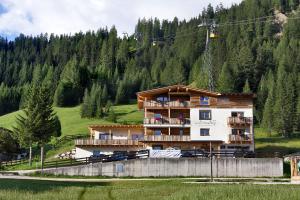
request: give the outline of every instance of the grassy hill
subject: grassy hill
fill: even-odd
[[[104,118],[105,119],[88,119],[80,117],[80,106],[75,106],[77,107],[61,108],[55,107],[55,110],[60,119],[62,126],[62,136],[66,135],[70,135],[83,134],[88,133],[88,125],[95,124],[112,124],[112,122],[108,121]],[[142,111],[139,111],[136,104],[129,104],[131,105],[126,105],[112,106],[117,116],[117,123],[122,123],[137,124],[142,123],[143,115]],[[15,120],[17,115],[22,113],[22,111],[17,111],[0,117],[0,127],[4,127],[10,129],[15,125]]]
[[[114,124],[105,118],[101,119],[88,119],[80,117],[80,106],[75,107],[61,108],[56,107],[54,108],[58,115],[60,119],[62,127],[62,137],[66,135],[70,135],[89,134],[88,129],[88,125],[95,124]],[[131,104],[125,105],[112,106],[117,116],[117,123],[122,124],[126,123],[127,124],[138,124],[142,123],[143,116],[143,112],[139,111],[136,104]],[[63,152],[70,151],[74,146],[74,141],[65,141],[54,148],[50,147],[46,148],[46,155],[47,159],[52,159],[56,155]],[[15,120],[17,115],[22,113],[22,111],[17,111],[6,115],[0,116],[0,127],[4,127],[12,130],[12,129],[15,124]],[[34,154],[37,155],[39,154],[39,149],[34,147]],[[26,165],[17,167],[17,168],[26,169],[29,167]]]

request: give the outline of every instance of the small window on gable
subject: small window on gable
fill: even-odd
[[[158,98],[157,96],[157,101],[160,102],[168,102],[168,97],[164,96],[159,96]]]
[[[203,96],[201,96],[200,99],[200,105],[209,105],[209,97]]]
[[[209,136],[209,130],[211,129],[205,128],[201,128],[200,131],[200,136]]]

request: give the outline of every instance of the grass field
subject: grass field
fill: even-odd
[[[75,107],[65,108],[55,108],[55,110],[60,119],[62,126],[62,135],[70,135],[83,134],[88,133],[88,125],[95,124],[113,124],[105,119],[89,119],[80,117],[80,105]],[[143,116],[142,112],[138,110],[136,104],[131,104],[129,105],[124,105],[114,106],[113,108],[117,116],[117,123],[142,123]],[[22,111],[17,111],[0,117],[0,127],[4,127],[10,129],[15,125],[15,119],[18,114],[22,113]]]
[[[263,150],[271,152],[277,151],[282,152],[287,152],[289,153],[296,152],[300,151],[300,135],[298,134],[294,134],[292,138],[283,138],[283,137],[276,134],[274,134],[270,136],[265,133],[267,132],[260,128],[255,128],[255,146],[257,150]]]
[[[6,179],[0,181],[0,200],[15,200],[19,199],[26,200],[32,199],[45,200],[74,200],[79,199],[94,200],[110,200],[114,199],[131,200],[139,199],[148,200],[166,199],[179,200],[189,199],[212,200],[264,200],[299,200],[300,194],[300,186],[290,185],[270,185],[232,184],[191,184],[183,183],[184,180],[173,180],[133,181],[107,182],[93,183],[63,182],[24,180],[4,180]]]

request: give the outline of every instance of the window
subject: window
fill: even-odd
[[[154,133],[155,136],[160,136],[161,134],[161,130],[155,130]]]
[[[244,112],[231,112],[231,116],[234,117],[243,117],[244,116]]]
[[[162,116],[161,114],[157,113],[154,114],[154,119],[157,120],[161,120]]]
[[[245,133],[245,129],[232,129],[232,135],[244,135]]]
[[[93,155],[97,156],[100,155],[100,150],[93,150]]]
[[[168,97],[162,96],[158,97],[157,96],[157,101],[160,102],[168,102]]]
[[[163,148],[163,146],[161,145],[152,145],[152,149],[155,150],[162,150]]]
[[[110,136],[109,133],[105,133],[103,134],[99,134],[99,139],[102,140],[108,140]]]
[[[201,96],[200,99],[200,105],[209,105],[209,97]]]
[[[211,120],[211,111],[209,110],[200,110],[199,113],[199,120]]]
[[[182,129],[179,130],[179,135],[182,136],[184,135],[184,130]]]
[[[143,138],[143,135],[133,134],[132,136],[132,140],[138,140]]]
[[[209,129],[203,128],[201,128],[200,131],[200,136],[209,136]]]

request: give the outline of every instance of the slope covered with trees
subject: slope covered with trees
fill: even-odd
[[[134,35],[118,37],[117,31],[114,27],[109,30],[105,29],[72,35],[62,35],[58,36],[45,34],[35,37],[21,35],[13,41],[0,40],[0,115],[22,108],[24,103],[24,97],[28,90],[29,85],[47,83],[51,85],[51,94],[54,98],[55,105],[61,107],[78,105],[82,102],[82,117],[102,117],[110,114],[110,108],[112,104],[127,103],[138,91],[160,86],[175,84],[179,83],[190,84],[203,88],[208,88],[208,69],[203,63],[206,35],[206,29],[197,26],[205,20],[213,20],[220,25],[216,28],[219,36],[210,43],[212,60],[213,78],[216,85],[216,90],[222,92],[257,92],[255,116],[256,122],[263,125],[270,133],[277,131],[287,136],[299,128],[300,109],[300,22],[299,1],[293,0],[245,0],[239,5],[235,5],[228,9],[219,6],[214,9],[210,6],[204,10],[199,16],[187,21],[180,21],[176,18],[171,21],[152,19],[147,20],[142,19],[137,22]]]

